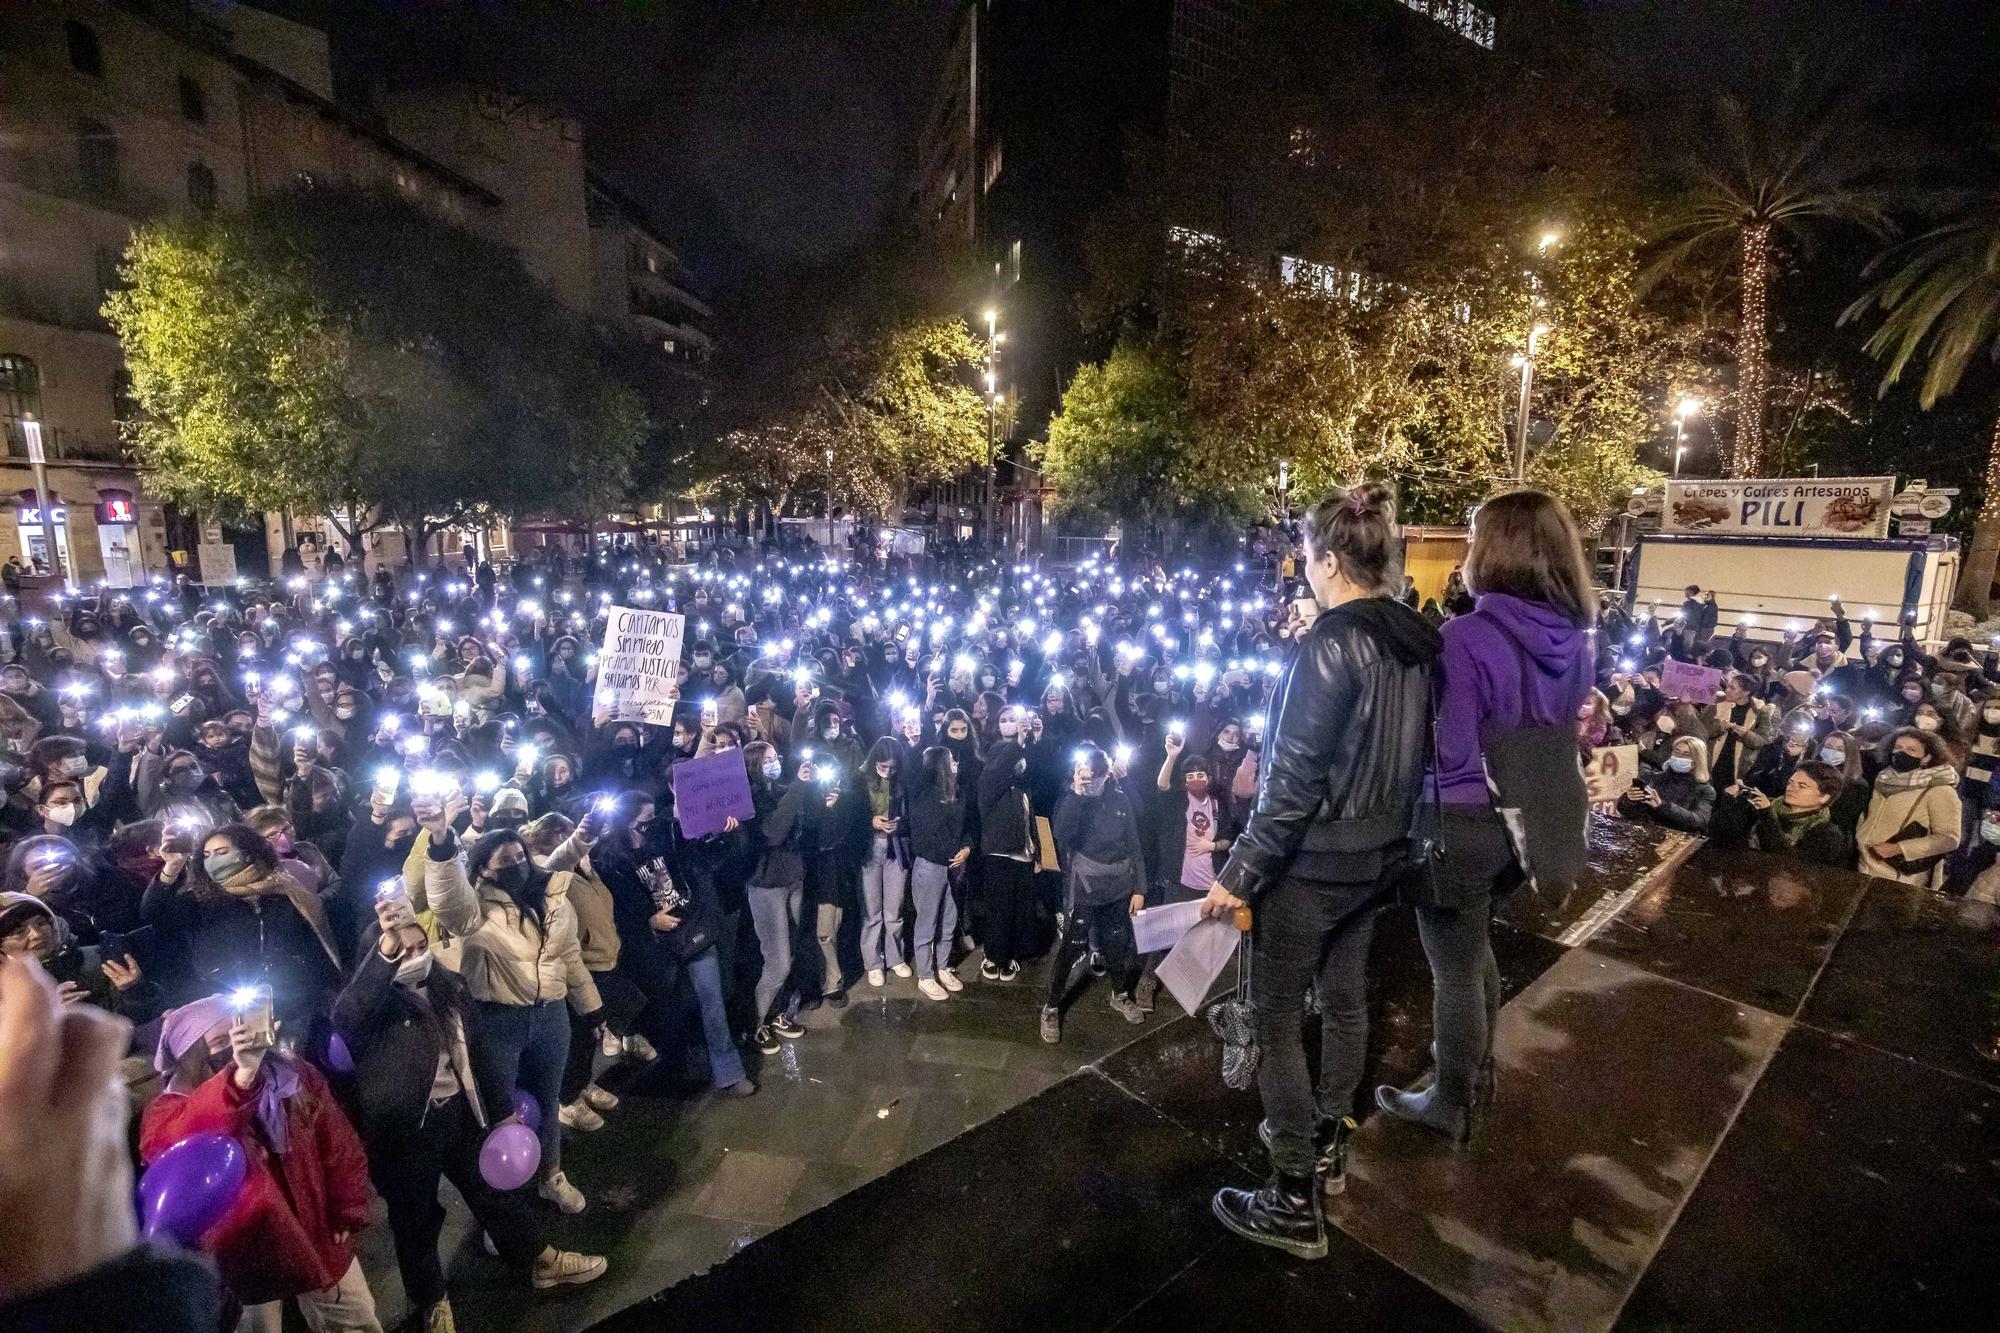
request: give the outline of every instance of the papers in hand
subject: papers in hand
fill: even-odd
[[[1157,970],[1158,978],[1188,1014],[1196,1015],[1217,978],[1236,950],[1242,934],[1231,924],[1220,920],[1202,920],[1189,929],[1161,962]]]
[[[1170,949],[1199,921],[1202,901],[1198,899],[1142,910],[1133,916],[1132,923],[1137,953],[1144,954]]]

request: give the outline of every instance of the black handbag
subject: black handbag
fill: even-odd
[[[1441,778],[1437,770],[1437,711],[1433,697],[1429,716],[1430,752],[1426,760],[1430,778],[1429,800],[1420,802],[1413,814],[1405,861],[1395,878],[1395,897],[1400,904],[1415,907],[1447,908],[1456,906],[1445,869],[1441,791]]]

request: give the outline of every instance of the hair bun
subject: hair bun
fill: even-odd
[[[1350,487],[1346,493],[1346,507],[1353,516],[1376,515],[1393,522],[1394,494],[1387,486],[1376,482],[1363,482]]]

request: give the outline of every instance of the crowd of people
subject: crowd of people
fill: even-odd
[[[603,1071],[662,1059],[698,1068],[716,1096],[754,1096],[756,1058],[812,1038],[800,1013],[902,988],[921,1003],[947,1005],[969,985],[1039,985],[1039,1037],[1053,1043],[1093,978],[1124,1021],[1145,1024],[1160,986],[1129,925],[1143,907],[1202,899],[1212,914],[1252,906],[1270,1185],[1217,1196],[1226,1225],[1299,1254],[1325,1253],[1320,1197],[1341,1187],[1366,1039],[1366,964],[1375,914],[1395,898],[1413,906],[1437,985],[1437,1074],[1424,1088],[1377,1090],[1380,1109],[1464,1141],[1493,1086],[1491,1027],[1499,992],[1485,921],[1535,861],[1495,812],[1497,773],[1552,734],[1562,755],[1545,787],[1565,791],[1579,752],[1636,743],[1641,767],[1613,814],[1993,900],[2000,882],[2000,808],[1988,796],[2000,735],[2000,668],[1957,639],[1936,655],[1844,616],[1767,641],[1716,637],[1716,606],[1696,588],[1676,616],[1633,615],[1589,586],[1574,525],[1548,497],[1521,491],[1482,507],[1464,570],[1421,607],[1399,564],[1387,496],[1363,487],[1307,513],[1302,580],[1279,588],[1260,570],[939,562],[915,572],[771,553],[689,569],[633,549],[585,562],[307,576],[209,591],[180,580],[9,605],[0,643],[1,829],[0,949],[46,968],[63,1003],[125,1018],[140,1167],[193,1134],[220,1130],[254,1146],[248,1186],[202,1241],[243,1326],[276,1329],[286,1300],[317,1330],[379,1326],[353,1243],[381,1196],[405,1290],[430,1331],[454,1326],[439,1250],[442,1179],[462,1194],[495,1254],[534,1288],[592,1281],[607,1261],[560,1247],[554,1215],[582,1212],[591,1187],[563,1170],[563,1137],[598,1130],[620,1104]],[[619,606],[678,612],[686,623],[672,707],[624,717],[599,702],[595,668],[608,612]],[[676,764],[737,754],[751,803],[717,832],[686,833],[673,801]],[[528,1187],[498,1188],[481,1168],[482,1144],[507,1123],[527,1125],[539,1150]],[[1721,668],[1719,698],[1671,698],[1662,687],[1670,659]],[[1322,1074],[1311,1086],[1298,1033],[1308,1004],[1321,1014]]]
[[[1598,683],[1578,712],[1584,738],[1591,745],[1637,745],[1640,769],[1618,812],[1729,844],[1802,853],[1811,860],[1989,902],[2000,901],[2000,796],[1990,780],[2000,753],[2000,660],[1992,643],[1978,650],[1967,637],[1953,637],[1934,653],[1907,631],[1883,636],[1871,616],[1858,629],[1836,596],[1817,623],[1788,622],[1776,643],[1749,637],[1754,616],[1740,616],[1731,636],[1718,638],[1714,595],[1693,587],[1670,618],[1653,609],[1635,619],[1613,603],[1601,615]],[[1661,684],[1670,660],[1712,668],[1722,681],[1713,698]]]

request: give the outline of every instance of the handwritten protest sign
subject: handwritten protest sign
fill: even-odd
[[[1681,700],[1704,705],[1714,703],[1724,674],[1720,669],[1670,659],[1663,664],[1660,675],[1660,690],[1669,699]]]
[[[698,838],[721,832],[728,816],[747,821],[755,813],[745,764],[740,750],[731,750],[680,761],[669,770],[677,818],[685,837]]]
[[[1638,778],[1638,745],[1600,747],[1593,749],[1584,771],[1589,800],[1593,805],[1615,803]]]
[[[677,691],[676,668],[681,655],[685,618],[679,614],[612,606],[610,610],[598,661],[592,712],[619,720],[669,724]]]

